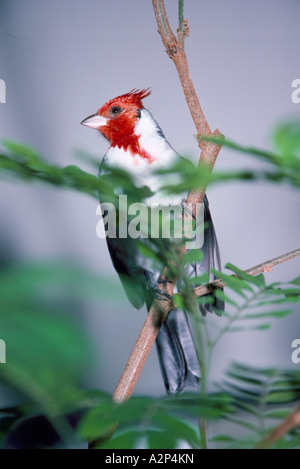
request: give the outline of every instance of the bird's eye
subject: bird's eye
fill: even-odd
[[[110,110],[110,114],[115,116],[121,113],[122,112],[122,108],[119,106],[113,106]]]

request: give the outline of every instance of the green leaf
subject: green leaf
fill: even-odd
[[[192,284],[193,286],[198,285],[196,286],[203,285],[204,285],[208,283],[209,281],[209,273],[207,272],[205,272],[201,275],[197,276],[188,278],[188,282]]]
[[[151,259],[156,262],[160,264],[162,264],[162,260],[160,256],[147,244],[145,244],[142,242],[138,242],[137,244],[140,252],[144,257]]]
[[[295,285],[300,286],[300,276],[298,277],[290,282],[290,283]]]
[[[214,298],[212,296],[202,295],[204,296],[196,297],[196,301],[197,303],[202,305],[203,304],[213,304],[214,302]]]
[[[235,441],[234,438],[227,435],[218,435],[210,439],[211,442],[216,443],[224,443],[233,442]]]
[[[261,319],[269,317],[280,318],[284,317],[290,314],[291,314],[292,310],[277,310],[273,311],[268,311],[261,313],[253,313],[245,314],[243,317],[243,319]]]
[[[299,301],[300,299],[300,289],[292,288],[281,288],[282,292],[289,301]]]
[[[159,430],[149,429],[147,433],[148,447],[148,449],[175,449],[176,447],[177,440],[176,439],[172,433],[167,433],[163,431]]]
[[[236,274],[238,278],[239,278],[258,287],[263,287],[265,284],[265,280],[263,274],[261,274],[256,276],[252,276],[230,263],[225,264],[225,268],[230,270]]]
[[[251,287],[248,283],[245,282],[245,281],[233,276],[227,275],[214,269],[211,269],[212,273],[218,278],[219,278],[224,282],[227,287],[232,289],[233,290],[238,294],[244,298],[246,296],[244,292],[244,290],[250,291],[251,292],[253,291]]]
[[[254,330],[263,331],[270,330],[272,326],[271,325],[271,324],[266,323],[264,324],[259,324],[255,326],[248,328],[246,329],[250,330]]]
[[[40,157],[36,151],[36,150],[29,146],[25,145],[21,143],[6,139],[3,139],[2,142],[3,146],[9,150],[9,152],[20,157],[22,157],[23,161],[24,161],[28,163],[32,166],[33,164],[34,166],[39,162],[40,158]],[[38,167],[42,166],[44,165],[38,165]]]
[[[2,312],[0,322],[1,336],[7,345],[7,363],[0,368],[0,377],[7,383],[25,394],[40,405],[44,412],[50,415],[59,414],[72,407],[79,398],[79,381],[90,354],[90,348],[82,327],[58,313],[35,308],[31,311],[13,310]]]
[[[203,252],[197,249],[193,249],[188,252],[184,254],[182,258],[184,265],[187,265],[195,263],[201,262],[203,258]]]
[[[225,302],[230,304],[236,307],[238,306],[238,303],[232,299],[232,298],[227,295],[220,289],[216,289],[214,292],[214,296]]]
[[[291,410],[289,409],[277,409],[275,410],[269,411],[264,413],[265,418],[280,419],[285,419],[291,412]]]
[[[66,264],[65,262],[53,261],[43,261],[45,262],[25,263],[15,266],[13,265],[4,271],[0,272],[0,294],[1,298],[0,307],[0,313],[4,308],[13,307],[25,308],[24,307],[32,308],[32,303],[43,298],[50,304],[52,299],[60,298],[68,295],[74,299],[98,299],[115,300],[119,298],[116,294],[116,285],[115,281],[106,276],[104,277],[86,270],[74,263]],[[123,300],[121,294],[119,300]]]
[[[141,436],[139,432],[135,430],[131,430],[117,435],[112,437],[112,439],[105,442],[99,447],[102,449],[132,449],[136,447],[137,442]]]
[[[295,392],[293,392],[293,390],[288,389],[286,390],[279,391],[275,390],[272,390],[268,395],[266,398],[266,402],[270,404],[271,403],[286,403],[293,402],[299,397],[299,393]]]
[[[257,425],[256,425],[253,423],[249,422],[249,420],[248,419],[243,420],[238,418],[235,418],[230,416],[226,419],[233,423],[239,426],[247,429],[255,433],[258,433]]]
[[[185,308],[185,303],[184,299],[182,295],[178,293],[177,293],[173,295],[173,299],[175,304],[177,308],[184,310]]]
[[[274,142],[276,146],[279,150],[281,152],[285,155],[293,155],[300,154],[300,122],[297,118],[297,120],[292,121],[281,124],[276,130],[274,134]]]
[[[190,444],[190,445],[194,445],[198,443],[199,439],[198,434],[193,427],[189,425],[180,418],[176,417],[165,412],[157,414],[156,415],[153,420],[153,424],[161,430],[169,434],[173,433],[173,437],[177,439],[177,441],[183,440]]]

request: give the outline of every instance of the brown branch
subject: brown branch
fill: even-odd
[[[188,34],[187,23],[185,19],[184,26],[180,23],[178,30],[178,40],[175,36],[170,26],[167,16],[163,0],[152,0],[156,20],[159,34],[160,34],[167,53],[174,63],[176,67],[186,99],[190,111],[199,135],[212,135],[212,133],[201,106],[196,93],[190,74],[187,60],[183,45],[183,37]],[[202,141],[199,139],[198,144],[201,149],[205,149],[207,142]]]
[[[300,427],[300,405],[282,422],[265,438],[256,445],[254,449],[270,449],[275,444],[284,436],[296,427]]]
[[[300,248],[295,250],[291,251],[280,256],[262,263],[246,270],[244,272],[249,275],[254,276],[258,275],[262,273],[270,271],[272,268],[282,263],[290,260],[300,255]],[[193,289],[193,294],[198,297],[205,295],[212,292],[216,289],[225,287],[226,283],[219,279],[216,279],[215,281],[208,283],[210,284],[200,286]]]

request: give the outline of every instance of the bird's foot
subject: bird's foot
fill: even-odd
[[[155,288],[154,293],[155,298],[160,301],[168,301],[173,300],[173,299],[172,295],[169,294],[164,291],[157,288]]]
[[[160,284],[164,284],[168,283],[172,284],[173,283],[172,280],[170,280],[166,278],[162,278],[158,280],[157,283]]]

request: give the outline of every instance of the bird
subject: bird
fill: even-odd
[[[182,194],[167,195],[159,191],[160,177],[157,173],[157,169],[170,167],[182,158],[173,148],[166,138],[162,130],[150,112],[143,106],[143,100],[150,95],[151,89],[135,89],[109,100],[93,114],[83,120],[81,124],[98,131],[111,143],[101,162],[99,172],[100,176],[108,177],[106,168],[115,167],[128,171],[138,187],[149,187],[151,195],[146,203],[157,203],[161,206],[168,206],[182,203]],[[198,386],[201,375],[199,361],[189,319],[187,313],[178,308],[169,311],[161,327],[156,340],[157,351],[165,388],[168,394],[179,394],[187,388]],[[106,239],[113,266],[117,272],[129,300],[136,309],[140,309],[145,303],[148,310],[160,290],[159,286],[161,271],[153,266],[151,260],[141,254],[136,239],[130,238],[111,237],[107,235]],[[203,255],[202,261],[188,265],[189,277],[198,276],[206,272],[210,273],[211,268],[221,269],[220,252],[206,193],[204,199],[204,218],[205,226],[203,246],[201,248]],[[199,307],[203,315],[214,310],[220,313],[224,308],[223,302],[214,296],[213,303],[209,301]]]

